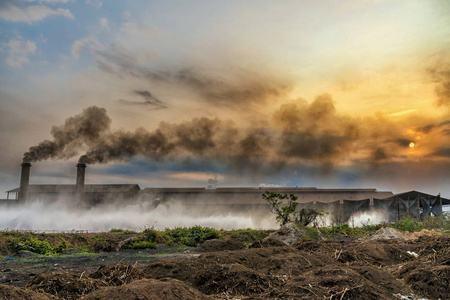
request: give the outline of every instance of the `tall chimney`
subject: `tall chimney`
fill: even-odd
[[[85,179],[85,172],[86,164],[80,163],[78,165],[77,163],[77,168],[76,187],[76,192],[80,194],[82,194],[84,191]]]
[[[27,202],[28,198],[28,193],[30,174],[31,163],[25,163],[25,162],[21,164],[22,168],[21,173],[20,187],[19,194],[19,201],[23,202]]]

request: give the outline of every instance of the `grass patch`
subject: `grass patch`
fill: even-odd
[[[240,229],[228,231],[221,231],[222,236],[223,235],[230,235],[231,238],[247,243],[252,243],[256,241],[260,241],[269,235],[272,231],[264,230],[257,230],[251,229],[247,228],[249,229]]]

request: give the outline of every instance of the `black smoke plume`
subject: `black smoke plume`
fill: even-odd
[[[80,157],[79,163],[93,164],[127,160],[136,157],[144,157],[155,161],[170,160],[185,160],[197,158],[205,162],[217,162],[237,170],[249,170],[255,173],[280,171],[287,163],[316,162],[328,167],[356,152],[368,153],[369,159],[388,161],[395,149],[408,141],[385,122],[378,124],[374,121],[367,121],[337,114],[331,95],[325,94],[317,97],[310,105],[304,99],[281,105],[274,113],[272,118],[265,127],[238,127],[231,121],[224,121],[217,118],[195,118],[190,121],[177,124],[161,122],[155,130],[151,131],[140,127],[134,131],[114,131],[110,129],[111,121],[104,108],[92,107],[86,108],[82,113],[66,120],[63,125],[53,127],[51,131],[54,140],[46,140],[31,148],[24,156],[24,162],[32,162],[49,159],[66,159],[84,154]],[[383,132],[380,124],[385,124],[387,134]]]
[[[83,146],[91,147],[98,143],[105,135],[110,128],[111,120],[107,115],[105,109],[94,106],[84,109],[82,113],[73,117],[67,119],[63,125],[52,127],[51,132],[53,140],[45,140],[36,146],[30,147],[29,151],[24,154],[23,162],[33,162],[50,159],[67,159],[77,155],[77,149]]]

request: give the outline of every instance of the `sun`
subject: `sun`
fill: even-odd
[[[413,148],[415,146],[414,142],[410,142],[409,145],[410,148]]]

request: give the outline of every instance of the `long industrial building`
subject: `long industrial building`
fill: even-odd
[[[219,210],[234,213],[268,214],[268,205],[261,196],[266,190],[282,194],[293,194],[297,196],[300,208],[317,207],[333,213],[336,219],[345,222],[354,214],[358,212],[365,212],[376,209],[386,212],[386,221],[394,221],[406,215],[417,217],[429,215],[441,216],[443,205],[450,205],[450,200],[441,197],[415,191],[411,191],[394,195],[391,191],[378,191],[374,189],[318,189],[313,187],[305,188],[217,188],[213,189],[201,188],[148,188],[142,189],[136,184],[85,184],[86,164],[77,164],[77,172],[76,183],[72,185],[29,185],[31,163],[22,163],[20,187],[7,191],[7,199],[0,200],[1,205],[25,205],[33,201],[55,201],[59,199],[77,200],[89,206],[93,206],[114,203],[118,205],[138,201],[150,201],[156,206],[161,204],[174,203],[179,203],[197,212],[202,211],[206,214]]]

